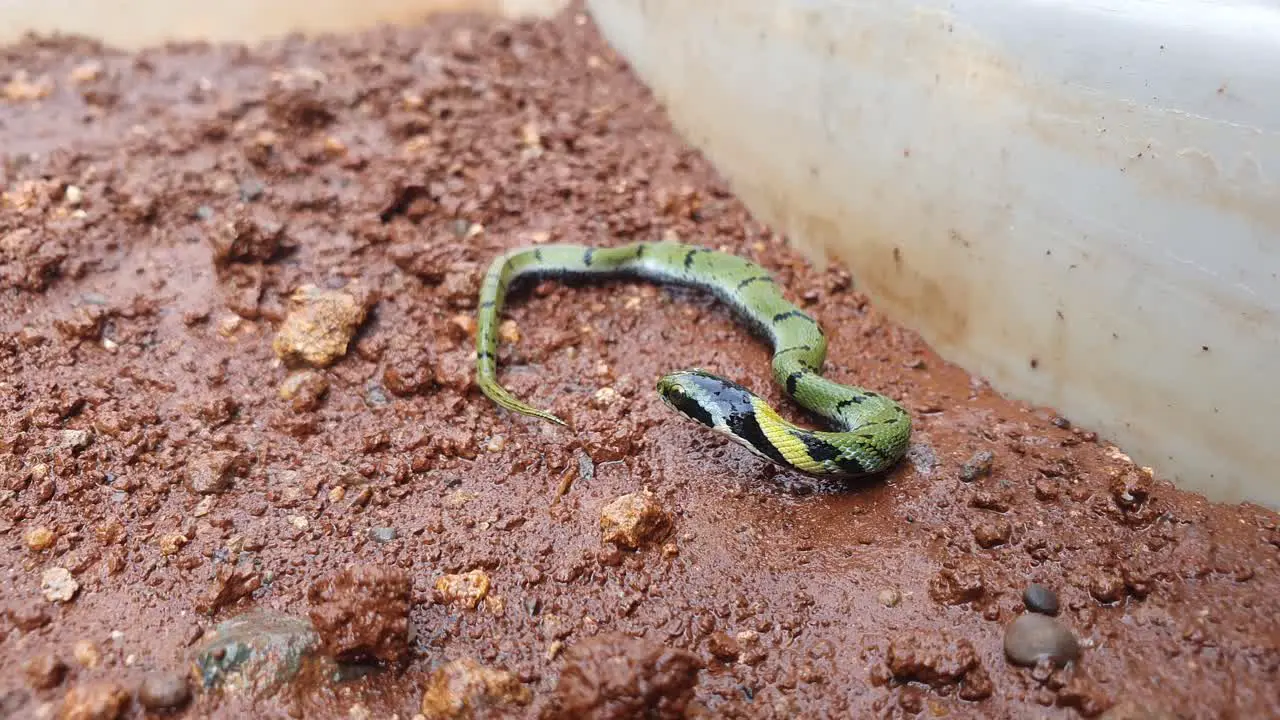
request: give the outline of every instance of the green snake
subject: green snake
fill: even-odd
[[[511,250],[493,260],[481,284],[476,331],[477,385],[488,398],[507,410],[565,425],[559,417],[516,400],[497,380],[498,318],[509,287],[520,279],[637,278],[706,290],[728,305],[759,334],[772,341],[772,376],[799,404],[834,425],[834,432],[808,430],[786,421],[761,398],[741,385],[697,368],[664,375],[657,383],[657,391],[668,406],[692,419],[726,435],[760,457],[804,474],[831,477],[858,477],[882,472],[896,463],[906,452],[911,429],[911,418],[901,405],[885,396],[863,388],[839,384],[820,376],[828,344],[817,322],[786,299],[766,269],[741,257],[699,246],[670,242],[643,242],[611,247],[551,244]]]

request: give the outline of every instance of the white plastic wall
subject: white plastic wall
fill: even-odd
[[[1050,406],[1120,445],[1138,461],[1214,499],[1280,503],[1280,194],[1280,2],[1235,0],[772,0],[587,0],[606,36],[666,104],[675,124],[714,161],[753,210],[811,250],[838,255],[879,305],[920,333],[942,353],[1011,395]]]

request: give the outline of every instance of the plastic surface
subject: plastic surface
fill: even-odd
[[[756,213],[811,251],[839,256],[881,308],[922,334],[944,356],[983,376],[1004,393],[1050,406],[1121,446],[1136,460],[1213,499],[1280,503],[1280,245],[1280,2],[969,0],[792,0],[587,0],[606,36],[664,102],[678,128],[713,160]]]

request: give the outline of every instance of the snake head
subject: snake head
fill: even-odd
[[[657,382],[657,391],[666,404],[682,414],[708,427],[723,428],[732,416],[745,412],[751,412],[752,393],[744,387],[727,379],[699,369],[675,372],[664,376]]]

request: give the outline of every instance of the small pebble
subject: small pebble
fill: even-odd
[[[1011,532],[1011,527],[1007,521],[991,521],[977,524],[973,529],[973,535],[976,543],[983,549],[991,549],[1008,543]]]
[[[102,63],[97,61],[92,61],[79,65],[69,73],[69,77],[74,83],[81,84],[95,81],[101,77],[104,71],[104,67]]]
[[[310,285],[299,287],[290,298],[291,309],[282,323],[271,345],[279,358],[288,365],[308,365],[315,368],[327,367],[345,355],[353,337],[366,318],[369,308],[367,300],[347,292],[323,289]]]
[[[529,704],[533,698],[532,691],[521,682],[518,676],[508,671],[486,667],[472,658],[464,657],[443,665],[430,675],[423,694],[419,716],[427,720],[454,720],[461,718],[495,714],[515,714],[515,709]]]
[[[329,383],[323,374],[312,370],[302,370],[290,374],[279,386],[277,392],[280,398],[291,403],[295,412],[306,412],[315,410],[321,405],[329,390]]]
[[[708,649],[713,656],[724,662],[733,662],[737,660],[742,652],[738,641],[722,631],[715,631],[708,638]]]
[[[1036,666],[1043,658],[1058,666],[1062,666],[1076,659],[1080,652],[1080,646],[1073,633],[1057,620],[1040,614],[1025,614],[1020,616],[1006,628],[1004,643],[1005,654],[1015,664],[1030,667]]]
[[[606,386],[601,388],[594,393],[593,398],[593,403],[598,407],[604,407],[612,404],[619,398],[618,394],[614,388]]]
[[[79,584],[72,576],[68,569],[60,567],[53,567],[48,569],[42,574],[41,587],[44,597],[51,602],[68,602],[75,596],[79,588]]]
[[[994,454],[990,451],[984,450],[976,453],[962,465],[959,474],[960,479],[965,482],[971,482],[981,477],[989,475],[992,471],[994,459]]]
[[[61,435],[60,446],[64,448],[76,451],[82,450],[90,444],[92,437],[89,431],[83,430],[62,430]]]
[[[642,492],[622,495],[602,508],[600,515],[600,525],[603,541],[630,550],[638,549],[649,541],[658,539],[670,530],[672,523],[670,515],[660,504],[652,493]]]
[[[189,542],[189,538],[180,533],[167,533],[160,537],[158,543],[161,554],[165,556],[171,556],[177,553]]]
[[[93,642],[89,640],[80,640],[74,643],[72,650],[73,656],[81,666],[91,669],[96,667],[101,662],[101,653]]]
[[[514,344],[519,342],[521,338],[521,334],[518,326],[516,322],[512,320],[506,320],[499,325],[498,334],[500,341],[507,344]]]
[[[31,551],[36,552],[42,551],[50,547],[56,539],[55,533],[47,527],[41,526],[28,531],[24,537],[24,542]]]
[[[158,671],[147,674],[142,681],[138,690],[138,699],[143,706],[150,710],[168,710],[181,708],[190,700],[191,692],[187,678],[179,673],[167,671]]]
[[[902,596],[899,590],[892,588],[887,588],[879,591],[877,598],[880,603],[886,607],[895,607],[901,602]]]
[[[1125,591],[1125,585],[1122,577],[1117,573],[1107,570],[1099,570],[1090,578],[1089,592],[1099,602],[1105,604],[1115,603],[1123,598]]]
[[[1057,615],[1060,608],[1059,599],[1053,590],[1041,584],[1033,583],[1024,590],[1023,597],[1024,604],[1028,610],[1045,615]]]
[[[123,716],[131,700],[129,693],[121,686],[112,682],[97,682],[72,688],[65,696],[59,717],[63,720],[115,720]]]
[[[370,529],[369,534],[374,541],[384,543],[395,540],[398,536],[397,529],[390,527],[376,527]]]
[[[489,576],[482,570],[477,569],[464,574],[446,574],[436,580],[434,586],[439,602],[457,605],[473,610],[488,594],[491,583]]]
[[[476,326],[475,320],[473,316],[468,314],[458,314],[450,318],[448,322],[448,331],[456,340],[460,340],[473,337],[475,332]]]

